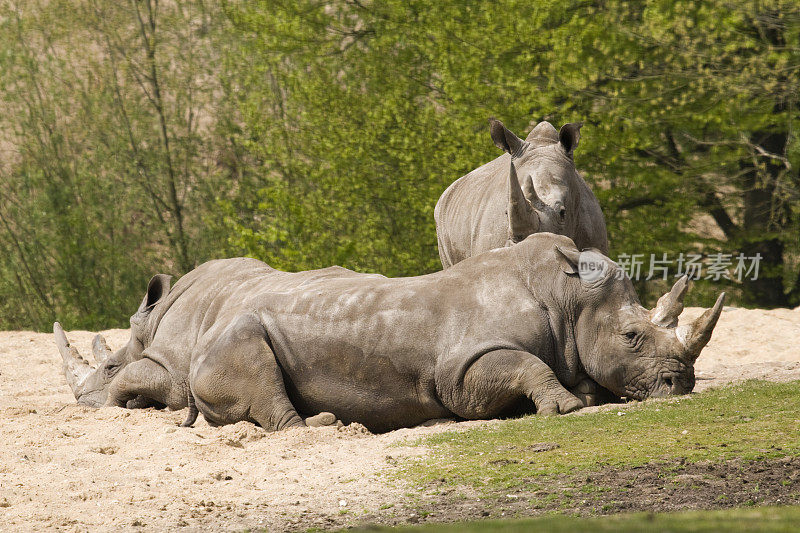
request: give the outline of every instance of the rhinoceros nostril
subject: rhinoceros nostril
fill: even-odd
[[[664,378],[664,383],[671,391],[673,388],[673,382],[672,378],[668,377]]]

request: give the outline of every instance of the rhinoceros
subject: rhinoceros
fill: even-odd
[[[584,180],[577,173],[572,155],[579,142],[581,123],[567,123],[558,131],[547,121],[539,123],[523,141],[497,120],[490,119],[490,134],[495,144],[507,153],[476,169],[452,183],[439,198],[434,211],[440,259],[445,269],[473,255],[522,241],[529,235],[538,232],[550,232],[571,237],[579,249],[593,247],[607,254],[608,246],[605,222],[599,203]]]
[[[539,414],[567,413],[584,405],[569,389],[580,391],[584,382],[593,381],[617,395],[635,399],[690,392],[694,385],[694,362],[711,335],[722,308],[724,292],[714,306],[690,324],[675,327],[687,282],[682,277],[651,312],[640,305],[632,284],[615,263],[598,252],[580,252],[569,238],[540,232],[514,246],[493,250],[463,261],[449,269],[419,277],[397,278],[355,273],[340,267],[297,273],[280,272],[257,260],[244,258],[209,261],[181,278],[170,290],[167,276],[154,277],[133,319],[130,343],[112,356],[96,341],[102,363],[94,370],[68,342],[58,322],[53,327],[69,384],[79,402],[91,405],[192,407],[186,425],[194,422],[198,409],[212,426],[249,420],[271,430],[304,425],[358,422],[377,433],[442,418],[487,419],[515,411],[524,403]],[[587,253],[596,267],[584,275],[581,268]]]

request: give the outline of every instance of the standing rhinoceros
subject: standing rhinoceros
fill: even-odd
[[[572,154],[579,142],[581,123],[565,124],[558,133],[549,122],[540,122],[523,141],[497,120],[490,119],[490,131],[493,142],[507,153],[461,177],[448,187],[437,202],[434,213],[440,257],[443,267],[447,268],[467,258],[495,248],[522,241],[529,235],[539,232],[549,232],[569,236],[580,249],[594,247],[606,254],[608,249],[606,227],[599,203],[585,182],[577,173]]]
[[[316,271],[286,274],[254,259],[232,259],[207,262],[180,279],[170,291],[163,277],[155,277],[133,322],[130,345],[92,371],[68,343],[58,323],[54,328],[69,382],[79,402],[120,406],[163,405],[178,409],[187,405],[187,396],[212,425],[248,420],[271,430],[304,425],[302,414],[317,414],[317,422],[360,422],[373,431],[384,431],[445,417],[476,419],[497,417],[530,400],[538,413],[566,413],[582,406],[582,402],[568,390],[590,379],[618,395],[636,399],[691,391],[694,385],[693,363],[710,337],[721,311],[724,295],[693,324],[674,327],[685,289],[685,278],[649,312],[640,305],[631,282],[614,262],[598,253],[589,252],[595,266],[590,275],[580,275],[584,254],[566,237],[546,233],[533,235],[516,246],[494,250],[468,259],[447,270],[417,277],[391,279],[378,275],[358,274],[337,267]]]

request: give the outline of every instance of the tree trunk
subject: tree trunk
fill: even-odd
[[[779,235],[785,228],[788,221],[783,209],[775,204],[776,183],[784,169],[775,159],[755,156],[741,163],[743,170],[748,170],[743,177],[744,220],[742,234],[738,240],[741,252],[748,257],[754,257],[760,253],[761,261],[757,279],[743,279],[743,303],[762,307],[785,307],[790,305],[789,298],[784,288],[783,277],[784,244]],[[757,132],[751,136],[753,142],[771,154],[784,154],[789,135],[785,132]],[[781,113],[780,104],[775,109],[776,113]],[[763,168],[756,168],[757,164],[765,164]]]

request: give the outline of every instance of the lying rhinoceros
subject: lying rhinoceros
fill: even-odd
[[[539,232],[550,232],[565,235],[573,239],[579,249],[594,247],[607,254],[608,246],[605,222],[598,202],[585,182],[577,173],[572,154],[579,141],[581,124],[565,124],[558,133],[549,122],[540,122],[523,141],[496,120],[490,120],[490,134],[496,145],[508,153],[474,170],[451,184],[437,202],[434,213],[440,258],[444,268],[486,251],[524,240],[529,235]]]
[[[501,416],[527,400],[538,413],[566,413],[583,405],[568,389],[592,380],[618,395],[636,399],[691,391],[694,385],[693,363],[710,337],[721,311],[724,296],[692,324],[675,327],[687,281],[683,277],[652,312],[640,306],[631,282],[608,257],[588,251],[596,268],[585,276],[580,269],[585,257],[567,237],[546,233],[532,235],[516,246],[498,249],[468,259],[447,270],[418,277],[392,279],[372,274],[358,274],[339,267],[299,273],[280,272],[255,259],[212,260],[181,278],[170,291],[166,276],[155,276],[139,309],[133,318],[130,344],[109,357],[98,341],[101,363],[95,371],[71,347],[57,322],[54,329],[68,380],[80,404],[127,406],[165,405],[176,410],[194,402],[211,425],[248,420],[272,430],[304,425],[302,414],[321,413],[323,421],[360,422],[373,431],[384,431],[447,417],[481,419]]]

